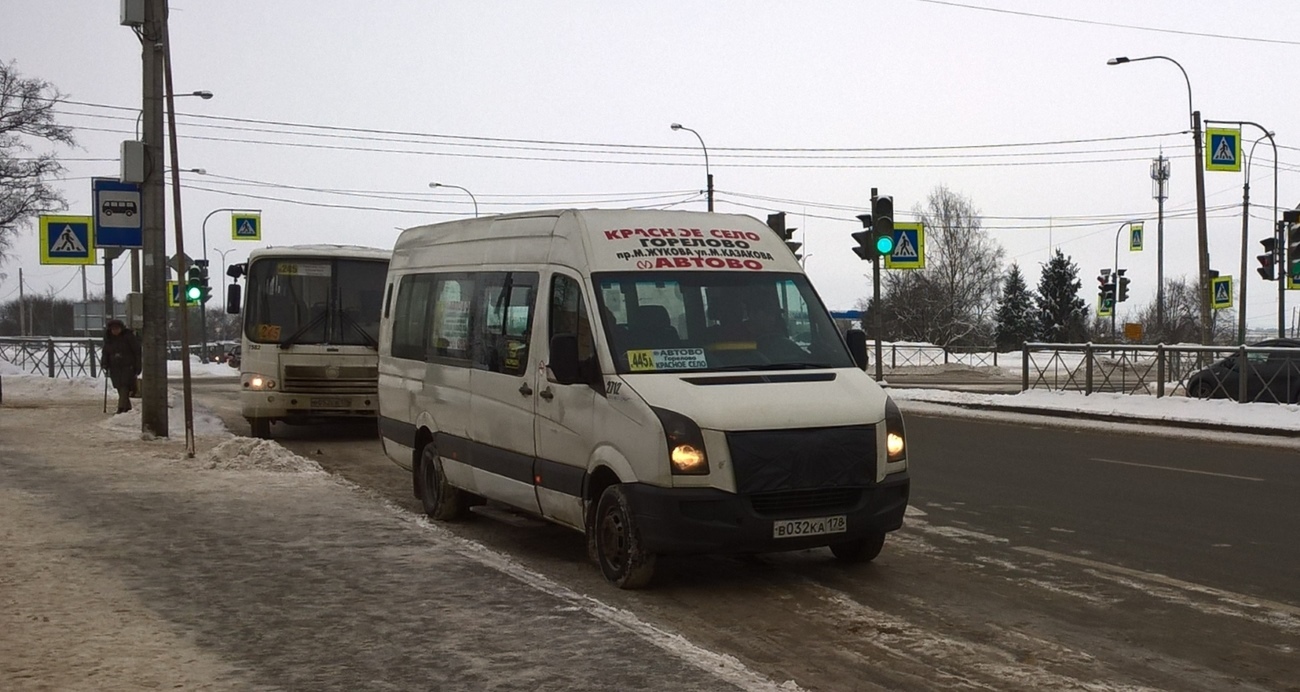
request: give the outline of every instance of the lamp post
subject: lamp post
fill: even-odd
[[[1204,161],[1202,153],[1201,114],[1193,108],[1190,80],[1184,68],[1175,60],[1166,56],[1155,55],[1136,58],[1118,57],[1108,60],[1107,65],[1117,65],[1148,60],[1165,60],[1174,64],[1184,76],[1188,93],[1188,104],[1193,136],[1196,168],[1197,230],[1200,295],[1199,305],[1201,341],[1203,345],[1209,345],[1211,339],[1208,238],[1206,216],[1204,177]]]
[[[673,131],[682,130],[690,132],[696,136],[700,143],[704,154],[706,170],[706,182],[707,210],[711,212],[714,210],[714,192],[713,177],[710,171],[707,147],[698,132],[691,128],[683,126],[679,123],[674,123],[670,126]]]
[[[1239,329],[1238,328],[1239,343],[1245,343],[1246,272],[1249,249],[1248,232],[1250,164],[1253,160],[1254,147],[1265,138],[1269,139],[1273,149],[1274,170],[1273,175],[1273,233],[1277,234],[1278,204],[1278,154],[1273,132],[1252,121],[1230,121],[1206,120],[1207,123],[1238,125],[1236,126],[1250,125],[1259,129],[1263,134],[1253,143],[1245,161],[1243,192],[1243,215],[1240,300]],[[1286,321],[1285,301],[1286,283],[1285,273],[1278,268],[1278,338],[1285,337]],[[1277,247],[1284,247],[1284,238],[1276,238]]]
[[[471,191],[464,187],[452,184],[446,184],[438,182],[432,182],[428,185],[430,189],[443,187],[458,189],[466,193],[471,199],[473,203],[475,219],[479,216],[479,212],[476,198]]]

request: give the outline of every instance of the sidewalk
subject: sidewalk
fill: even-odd
[[[32,397],[8,390],[0,414],[0,580],[0,688],[7,690],[107,690],[175,687],[188,689],[689,690],[784,690],[733,659],[700,649],[670,633],[524,569],[510,560],[375,499],[269,441],[254,441],[202,426],[198,458],[184,459],[182,439],[141,441],[138,414],[111,419],[100,412],[100,402],[84,396]]]

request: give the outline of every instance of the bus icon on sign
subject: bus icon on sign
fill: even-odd
[[[137,212],[137,206],[135,202],[127,200],[112,200],[103,202],[100,213],[109,218],[115,214],[122,214],[129,217],[134,216]]]

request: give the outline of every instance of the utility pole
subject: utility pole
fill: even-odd
[[[162,32],[164,56],[164,71],[170,156],[171,160],[174,222],[177,255],[184,258],[180,174],[178,152],[170,38],[164,0],[164,15],[162,21]],[[182,354],[182,379],[185,438],[187,457],[195,457],[195,439],[193,427],[193,415],[189,345],[188,296],[181,301],[180,314]],[[201,312],[203,303],[199,300]]]
[[[19,336],[27,336],[27,321],[23,269],[19,266],[18,278],[19,276]]]
[[[1165,301],[1163,223],[1164,219],[1164,203],[1168,196],[1168,182],[1170,174],[1169,160],[1163,156],[1162,150],[1159,157],[1153,161],[1151,168],[1151,177],[1153,181],[1153,196],[1157,199],[1158,205],[1157,236],[1157,295],[1156,314],[1157,328],[1161,341],[1165,336],[1164,328],[1165,322]]]
[[[1205,163],[1203,153],[1201,115],[1199,111],[1192,111],[1193,136],[1195,141],[1197,213],[1197,231],[1200,283],[1200,328],[1202,345],[1210,345],[1212,340],[1210,281],[1209,274],[1210,269],[1206,212],[1204,176]]]
[[[167,360],[166,262],[163,115],[164,81],[164,42],[163,27],[167,9],[166,0],[145,0],[145,20],[140,32],[143,70],[142,137],[146,152],[146,176],[141,188],[143,240],[141,278],[143,328],[141,337],[142,353],[142,431],[161,438],[169,435],[167,399]]]

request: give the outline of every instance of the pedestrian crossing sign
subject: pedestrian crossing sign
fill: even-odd
[[[1143,224],[1139,222],[1130,224],[1130,251],[1143,251]]]
[[[1207,128],[1206,132],[1205,163],[1205,170],[1224,171],[1241,171],[1241,141],[1239,129],[1219,128]]]
[[[1114,301],[1103,300],[1101,296],[1098,296],[1097,315],[1104,318],[1114,316]]]
[[[49,215],[40,217],[40,263],[44,265],[88,265],[96,263],[93,217],[89,216],[71,216]]]
[[[884,267],[891,269],[921,269],[925,268],[924,243],[924,227],[922,223],[903,223],[895,222],[893,231],[895,243],[893,251],[884,257]]]
[[[1226,309],[1232,307],[1232,276],[1219,276],[1211,279],[1211,306],[1215,309]]]
[[[261,241],[261,235],[260,214],[256,213],[244,213],[240,214],[232,214],[232,240],[246,240]]]

